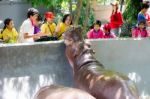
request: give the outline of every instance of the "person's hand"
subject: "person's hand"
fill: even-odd
[[[34,39],[40,39],[40,36],[36,35],[34,35]]]
[[[4,38],[4,41],[7,42],[11,39],[11,38],[7,36],[7,37]]]

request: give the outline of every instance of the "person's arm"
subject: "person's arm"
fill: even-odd
[[[4,37],[3,35],[3,39],[6,43],[7,42],[10,40],[10,37],[6,35]]]
[[[56,27],[54,34],[54,36],[58,36],[58,34],[60,31],[60,22]]]
[[[136,30],[134,27],[131,31],[132,31],[132,38],[135,38]]]
[[[92,39],[93,38],[92,35],[92,30],[91,30],[87,33],[87,37],[88,39]]]
[[[31,38],[35,38],[39,37],[39,34],[28,35],[30,34],[28,33],[24,33],[24,38],[26,39]]]
[[[5,31],[3,31],[2,36],[3,36],[3,40],[6,42],[7,42],[11,39],[10,38]]]
[[[149,35],[147,31],[148,30],[145,30],[146,34],[146,37],[149,37]]]

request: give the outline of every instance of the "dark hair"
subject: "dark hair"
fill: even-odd
[[[64,16],[62,20],[63,23],[65,23],[65,22],[67,18],[67,17],[71,17],[72,18],[72,17],[71,14],[68,14],[64,15]],[[71,23],[72,25],[72,20],[71,18]]]
[[[146,22],[144,21],[139,21],[138,23],[138,27],[140,24],[144,24],[146,27]]]
[[[141,11],[143,9],[148,9],[149,8],[149,4],[147,3],[143,3],[141,7]]]
[[[146,24],[146,22],[144,21],[139,21],[138,24]]]
[[[27,14],[27,18],[30,18],[30,16],[34,16],[35,14],[39,14],[38,10],[34,8],[29,8]]]
[[[95,21],[94,25],[98,25],[101,26],[101,21],[100,20],[96,20],[96,23]]]
[[[9,26],[9,23],[13,20],[10,18],[6,18],[4,21],[4,26],[1,32],[2,33],[6,28],[8,24]]]
[[[41,15],[38,15],[37,19],[35,20],[39,21],[42,21],[42,19]]]

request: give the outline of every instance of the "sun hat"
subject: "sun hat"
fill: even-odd
[[[46,12],[44,16],[45,16],[46,19],[51,18],[49,19],[54,19],[55,16],[54,15],[52,12]]]

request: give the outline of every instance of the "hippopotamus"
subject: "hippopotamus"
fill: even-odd
[[[82,28],[80,27],[71,27],[63,34],[64,42],[66,46],[66,48],[65,52],[68,60],[73,70],[74,79],[75,85],[75,87],[83,90],[86,91],[92,95],[97,99],[139,99],[139,95],[138,90],[135,84],[125,75],[121,73],[114,71],[106,69],[104,65],[97,60],[94,56],[95,53],[91,47],[91,44],[87,43],[84,39],[82,35]]]
[[[59,85],[48,85],[50,86],[45,86],[39,89],[39,91],[35,94],[34,99],[95,99],[93,96],[86,92],[75,88],[66,87]]]

